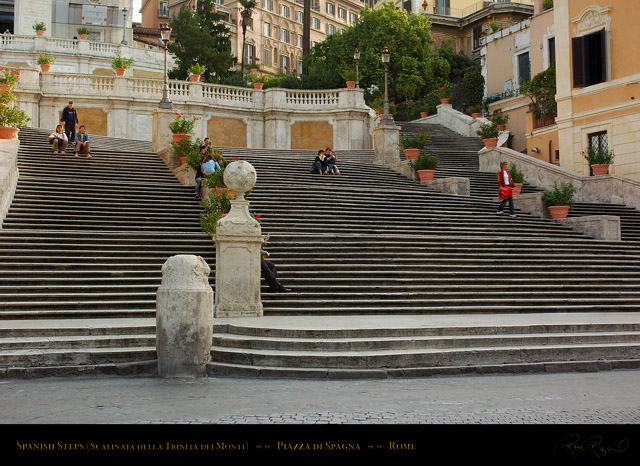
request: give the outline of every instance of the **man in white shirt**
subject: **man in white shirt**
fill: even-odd
[[[52,145],[53,152],[58,154],[64,152],[65,149],[68,143],[68,139],[65,133],[62,129],[62,125],[57,125],[56,129],[47,139]]]

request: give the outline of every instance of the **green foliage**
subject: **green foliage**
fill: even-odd
[[[554,0],[543,0],[543,10],[547,10],[550,9],[554,7]]]
[[[121,56],[121,52],[116,52],[116,55],[111,61],[112,68],[115,69],[121,68],[122,69],[126,69],[130,68],[134,60],[135,59],[131,58],[126,59]]]
[[[515,164],[511,164],[509,168],[509,172],[511,175],[512,179],[514,183],[525,183],[525,177],[523,173],[519,170]]]
[[[297,89],[301,88],[302,83],[300,78],[295,75],[283,75],[279,82],[279,87],[284,88],[293,89]]]
[[[32,25],[32,28],[37,31],[38,30],[42,31],[46,31],[46,26],[44,22],[37,22]]]
[[[230,211],[231,205],[231,197],[226,189],[221,190],[215,190],[209,193],[210,194],[199,203],[203,210],[203,211],[200,215],[200,223],[203,230],[206,233],[213,236],[215,233],[218,220]]]
[[[535,118],[547,118],[557,116],[557,104],[555,100],[556,88],[556,79],[555,64],[552,64],[548,69],[538,74],[529,82],[520,80],[520,93],[530,98],[532,102],[535,106],[533,112]]]
[[[183,138],[180,142],[176,143],[175,141],[171,143],[176,156],[181,157],[190,157],[195,152],[196,154],[200,153],[198,151],[199,147],[202,143],[202,141],[198,139],[196,142],[192,142],[190,138]]]
[[[56,58],[52,56],[45,53],[41,53],[38,58],[37,61],[38,64],[50,64],[56,61]]]
[[[362,10],[358,21],[343,33],[330,35],[326,40],[314,46],[311,52],[304,60],[304,67],[307,72],[303,80],[303,88],[335,88],[344,87],[344,79],[334,70],[342,70],[345,65],[354,66],[353,52],[357,47],[360,51],[360,87],[366,90],[365,98],[369,102],[384,89],[384,67],[381,61],[381,52],[386,45],[391,53],[388,74],[389,98],[401,102],[408,99],[413,100],[427,95],[444,83],[449,72],[449,64],[433,51],[430,21],[426,16],[413,14],[408,16],[406,12],[398,9],[391,3],[386,3],[374,10],[367,8]]]
[[[188,74],[198,75],[202,75],[204,74],[206,70],[206,66],[198,63],[195,63],[188,68],[187,71]]]
[[[465,113],[466,113],[469,115],[471,115],[475,113],[481,113],[482,111],[482,105],[480,104],[476,104],[478,105],[473,105],[469,106],[465,109]]]
[[[489,26],[492,30],[492,32],[496,32],[500,30],[502,30],[501,29],[500,25],[496,22],[495,21],[491,21],[489,24]]]
[[[0,69],[0,84],[6,84],[12,86],[16,84],[19,80],[20,75],[19,71],[13,70],[9,70],[8,68]]]
[[[453,48],[450,41],[444,41],[438,51],[438,55],[449,63],[450,70],[448,76],[448,81],[451,87],[451,103],[454,108],[461,111],[471,105],[476,105],[481,103],[484,95],[484,80],[479,63],[469,57],[462,52],[456,53]]]
[[[11,107],[8,105],[2,105],[0,108],[0,126],[10,127],[17,128],[21,128],[26,127],[28,122],[31,120],[24,111],[20,110],[16,107]]]
[[[191,119],[187,119],[183,114],[176,112],[176,118],[169,124],[169,128],[173,134],[192,134],[196,119],[196,117],[192,117]]]
[[[407,149],[416,148],[421,150],[425,149],[426,145],[430,140],[430,136],[426,133],[419,133],[415,135],[401,135],[399,139],[400,144],[403,149]]]
[[[420,170],[436,170],[439,160],[439,159],[436,155],[425,153],[420,154],[417,159],[411,162],[412,167],[415,171]]]
[[[501,113],[495,113],[495,114],[491,116],[491,122],[497,125],[506,125],[509,119],[509,115],[508,115]]]
[[[199,0],[195,11],[183,6],[171,19],[170,23],[175,41],[168,44],[168,49],[176,58],[176,67],[170,73],[170,77],[177,79],[185,79],[188,74],[188,68],[195,63],[199,63],[207,68],[201,79],[206,82],[219,81],[223,82],[229,75],[235,60],[231,52],[231,45],[228,28],[222,20],[222,15],[215,10],[212,0]]]
[[[241,70],[233,70],[228,72],[225,76],[220,82],[225,85],[242,87],[246,87],[248,85],[248,81],[247,77],[243,74]],[[217,80],[213,79],[212,82]]]
[[[77,33],[80,35],[87,35],[91,34],[92,30],[87,27],[84,26],[77,29]]]
[[[489,123],[483,123],[479,128],[476,134],[482,138],[482,139],[486,139],[497,138],[499,134],[497,127],[497,125],[493,122]]]
[[[606,149],[589,147],[586,151],[582,151],[581,153],[586,160],[588,161],[589,165],[600,164],[604,164],[609,165],[613,163],[614,155],[613,151],[610,151]]]
[[[547,206],[573,206],[573,200],[575,195],[578,191],[578,188],[569,183],[563,183],[559,186],[555,182],[553,190],[546,190],[543,192],[542,199]]]

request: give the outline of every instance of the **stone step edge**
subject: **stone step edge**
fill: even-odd
[[[640,358],[630,360],[596,360],[529,363],[518,363],[494,365],[447,366],[415,368],[354,369],[311,369],[287,367],[251,366],[238,365],[225,363],[208,363],[207,372],[208,376],[223,377],[276,378],[352,379],[365,379],[370,378],[381,379],[406,377],[410,378],[439,376],[532,373],[589,372],[598,372],[616,370],[627,370],[640,369]]]
[[[135,376],[157,376],[157,360],[98,364],[53,366],[27,367],[12,367],[0,368],[0,379],[21,379],[55,377],[86,376],[114,376],[118,377]]]

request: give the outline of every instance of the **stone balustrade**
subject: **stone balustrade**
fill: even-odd
[[[198,138],[210,137],[216,146],[257,147],[291,149],[312,149],[329,146],[339,150],[370,149],[375,115],[365,103],[362,89],[298,90],[275,88],[264,90],[187,81],[169,80],[168,93],[174,107],[161,124],[155,125],[153,119],[162,96],[163,80],[125,76],[123,77],[73,73],[42,73],[38,68],[19,69],[22,78],[15,90],[19,98],[19,105],[32,119],[31,125],[37,127],[54,128],[62,109],[69,100],[73,100],[81,124],[85,124],[90,134],[151,141],[170,139],[168,121],[178,112],[197,119],[193,135]],[[153,139],[154,130],[162,132]]]
[[[55,56],[56,60],[52,67],[53,72],[82,73],[95,73],[98,69],[107,72],[112,69],[109,61],[113,58],[116,52],[121,52],[122,56],[134,59],[135,74],[151,74],[161,78],[164,68],[164,51],[160,49],[147,48],[95,41],[47,37],[43,36],[8,35],[0,37],[0,49],[1,53],[0,64],[4,65],[18,63],[23,63],[29,66],[36,67],[39,54],[44,53]],[[169,70],[175,66],[175,58],[169,54],[168,59]]]

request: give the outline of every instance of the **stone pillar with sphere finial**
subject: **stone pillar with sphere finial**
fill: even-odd
[[[247,161],[235,161],[225,167],[223,179],[228,189],[236,192],[236,198],[232,200],[230,212],[218,221],[214,240],[216,244],[216,284],[214,317],[258,317],[263,315],[260,291],[261,267],[261,246],[263,239],[259,222],[249,212],[249,201],[245,199],[244,193],[252,189],[257,179],[255,168]]]

